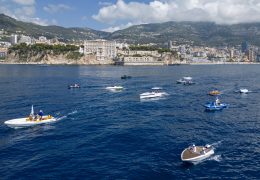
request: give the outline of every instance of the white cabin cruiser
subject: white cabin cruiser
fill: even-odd
[[[184,150],[181,154],[181,160],[184,162],[192,163],[195,164],[210,157],[210,156],[214,154],[214,148],[210,145],[202,146],[198,146],[192,145]]]
[[[121,86],[112,86],[110,87],[106,87],[107,90],[114,91],[119,91],[125,89]]]
[[[32,105],[32,109],[30,114],[29,117],[13,119],[11,120],[6,121],[3,123],[9,127],[14,128],[18,128],[29,127],[42,124],[48,124],[53,123],[57,121],[58,120],[50,115],[42,116],[36,115],[35,117],[33,107]]]
[[[169,95],[169,94],[165,92],[163,92],[159,91],[163,89],[160,87],[155,87],[151,89],[154,91],[150,92],[147,92],[140,94],[140,99],[150,99],[159,98]]]
[[[196,84],[191,80],[194,78],[190,77],[184,77],[176,81],[178,85],[179,84],[190,85]]]
[[[249,90],[244,88],[242,88],[238,91],[241,93],[242,93],[246,94],[249,93]]]

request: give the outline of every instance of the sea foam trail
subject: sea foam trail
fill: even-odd
[[[212,147],[213,145],[214,149],[215,149],[221,145],[223,141],[223,140],[216,142],[211,144]]]
[[[213,160],[214,161],[221,162],[222,158],[221,155],[215,155],[211,157],[207,160]]]
[[[76,110],[72,111],[74,112],[68,113],[68,116],[71,115],[78,113],[78,111]]]
[[[57,121],[63,120],[64,119],[68,117],[77,113],[79,112],[76,110],[75,110],[71,112],[66,115],[62,116],[58,118],[57,117]],[[60,114],[60,112],[59,112],[55,114]]]

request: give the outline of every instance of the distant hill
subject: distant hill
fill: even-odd
[[[133,26],[123,30],[117,31],[113,33],[109,36],[109,39],[124,41],[134,43],[152,43],[150,42],[159,43],[165,43],[170,40],[175,41],[182,43],[188,41],[194,41],[194,44],[199,45],[237,45],[241,44],[241,42],[246,40],[253,44],[260,46],[260,23],[237,24],[233,25],[219,25],[214,23],[208,22],[165,22],[167,23],[147,24]]]
[[[55,38],[67,40],[94,39],[103,38],[108,37],[109,33],[101,31],[98,31],[87,28],[66,28],[58,26],[41,26],[36,24],[19,21],[3,14],[0,14],[0,29],[4,29],[10,33],[14,33],[20,30],[23,34],[32,36],[34,37],[45,36],[48,38]]]
[[[115,40],[122,42],[126,42],[135,44],[150,43],[156,43],[162,45],[166,43],[170,40],[175,41],[178,43],[192,42],[196,45],[207,45],[211,46],[232,45],[240,45],[242,41],[248,40],[252,44],[260,46],[260,23],[249,23],[230,25],[220,25],[210,22],[172,22],[148,24],[136,25],[123,30],[121,30],[111,33],[85,28],[66,28],[58,26],[42,26],[31,23],[24,22],[16,20],[3,14],[0,14],[0,29],[5,29],[10,33],[14,33],[19,30],[23,33],[37,38],[42,35],[48,38],[52,38],[56,37],[60,39],[69,40],[102,39]]]

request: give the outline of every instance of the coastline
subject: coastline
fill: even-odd
[[[208,63],[188,63],[174,64],[154,65],[133,65],[116,65],[112,63],[92,63],[94,64],[88,63],[53,63],[49,63],[31,62],[25,62],[27,63],[21,62],[22,63],[14,62],[0,62],[0,65],[44,65],[48,66],[55,65],[66,65],[71,66],[69,65],[76,66],[105,66],[103,65],[110,66],[173,66],[190,65],[260,65],[260,62],[228,62],[214,63],[216,62]]]

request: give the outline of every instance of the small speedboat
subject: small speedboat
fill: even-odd
[[[124,89],[122,86],[112,86],[110,87],[106,87],[107,90],[114,91],[120,91]]]
[[[181,154],[181,160],[184,162],[192,163],[195,164],[210,157],[210,156],[214,154],[214,148],[210,145],[202,146],[198,146],[192,145],[184,150]]]
[[[141,94],[140,95],[140,99],[145,99],[158,98],[163,97],[169,94],[165,93],[166,92],[146,92]]]
[[[184,77],[176,81],[177,83],[177,84],[190,85],[196,84],[192,81],[192,77]]]
[[[20,128],[29,127],[42,124],[48,124],[53,123],[57,121],[58,120],[50,115],[43,116],[41,117],[37,115],[37,116],[34,115],[33,106],[32,107],[31,113],[29,117],[13,119],[11,120],[6,121],[3,123],[9,127],[14,128]]]
[[[217,96],[221,94],[221,92],[217,90],[213,90],[209,92],[208,95],[215,96]]]
[[[80,85],[78,84],[72,84],[74,85],[70,85],[69,84],[68,89],[80,88]]]
[[[121,75],[121,79],[127,80],[125,79],[131,79],[132,77],[127,75],[123,75],[122,77]]]
[[[215,102],[210,102],[212,103],[209,103],[203,106],[205,107],[207,111],[218,111],[228,107],[228,104],[223,103],[219,103],[219,104]]]
[[[184,84],[186,81],[182,79],[180,79],[175,82],[178,84]]]
[[[239,92],[245,94],[249,93],[249,90],[244,88],[243,88],[239,90]]]
[[[166,96],[169,95],[169,94],[165,92],[163,92],[159,91],[163,89],[160,87],[155,87],[151,89],[154,91],[150,92],[147,92],[140,94],[140,99],[148,99],[161,98]]]

